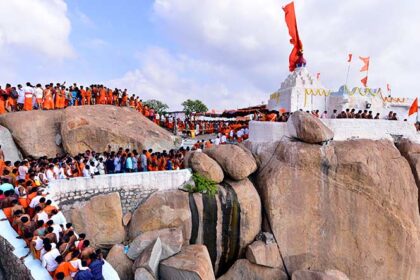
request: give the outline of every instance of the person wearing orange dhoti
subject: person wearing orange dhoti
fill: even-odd
[[[111,88],[109,88],[108,91],[107,99],[108,103],[106,104],[112,105],[113,103],[113,92]]]
[[[99,104],[106,104],[106,94],[107,92],[105,88],[103,87],[101,87],[99,91],[98,105]]]
[[[95,84],[92,88],[92,95],[93,99],[95,102],[95,104],[99,104],[99,89]]]
[[[86,105],[87,103],[86,98],[87,100],[87,93],[83,86],[80,86],[81,103],[81,105]]]
[[[30,92],[25,92],[25,96],[23,110],[27,111],[31,111],[33,107],[33,94]]]
[[[127,106],[128,97],[126,92],[124,90],[124,94],[123,92],[121,103],[120,106]]]
[[[10,111],[14,112],[15,110],[16,112],[17,104],[17,92],[15,87],[11,87],[11,85],[10,84],[6,84],[6,88],[5,89],[7,96],[7,104],[6,108],[9,107],[10,107]]]
[[[54,108],[54,102],[52,94],[52,92],[49,85],[47,85],[45,91],[44,89],[43,105],[43,109],[46,110],[53,110]]]
[[[92,92],[91,88],[87,88],[86,93],[86,105],[92,105],[91,101],[92,99]]]
[[[6,104],[5,95],[1,95],[0,98],[0,115],[3,114],[7,113],[6,112]]]

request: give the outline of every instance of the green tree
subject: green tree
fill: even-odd
[[[158,100],[152,99],[150,100],[146,100],[148,101],[143,102],[143,105],[150,107],[148,108],[153,108],[157,113],[162,114],[166,113],[166,110],[169,108],[168,105]]]
[[[207,106],[201,101],[199,100],[193,100],[189,99],[180,104],[184,107],[183,112],[184,110],[185,114],[189,115],[194,112],[196,113],[200,113],[207,112],[208,110]]]

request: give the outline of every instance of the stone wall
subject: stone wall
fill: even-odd
[[[123,214],[133,210],[151,194],[156,191],[176,189],[180,187],[191,178],[191,172],[187,169],[183,170],[175,171],[143,172],[139,173],[103,175],[92,178],[72,178],[68,180],[58,180],[54,181],[49,184],[48,191],[56,203],[61,207],[66,207],[66,205],[71,205],[78,201],[88,200],[92,197],[101,194],[105,194],[113,192],[118,192],[121,198]]]
[[[0,235],[0,265],[4,273],[4,280],[35,280],[31,275],[30,271],[24,264],[13,252],[15,249],[7,240]]]
[[[387,139],[392,141],[400,137],[409,139],[416,143],[420,143],[420,135],[416,130],[412,123],[401,121],[377,120],[355,119],[321,119],[334,133],[334,140],[341,141],[352,139],[370,139],[372,140]],[[254,142],[272,142],[280,140],[283,137],[289,137],[286,123],[274,122],[258,122],[254,121],[250,123],[250,132],[249,141]]]

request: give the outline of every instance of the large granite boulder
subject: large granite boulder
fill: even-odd
[[[184,242],[188,244],[191,234],[191,212],[189,208],[189,202],[188,193],[178,190],[172,190],[170,191],[161,191],[153,193],[145,202],[136,209],[133,213],[128,232],[130,240],[134,240],[139,235],[146,232],[168,228],[173,228],[182,227]]]
[[[204,153],[202,152],[190,152],[188,156],[187,155],[187,160],[184,160],[184,163],[187,168],[191,168],[194,171],[208,179],[213,181],[217,183],[221,183],[224,178],[224,174],[222,169],[217,162]]]
[[[86,201],[75,202],[70,208],[66,209],[63,208],[63,212],[69,222],[72,222],[75,229],[78,233],[86,233],[86,238],[90,240],[92,245],[97,247],[110,248],[115,244],[122,243],[125,239],[126,234],[122,222],[122,210],[120,196],[118,193],[111,193],[95,196]]]
[[[184,241],[182,232],[182,228],[170,228],[152,231],[146,232],[141,234],[134,239],[129,246],[129,249],[127,255],[130,259],[135,260],[138,258],[143,251],[145,249],[155,240],[159,237],[161,241],[162,250],[161,259],[165,259],[179,252],[180,251]]]
[[[225,274],[218,278],[218,280],[235,280],[239,279],[244,280],[287,280],[288,278],[286,274],[279,268],[273,268],[257,265],[252,263],[248,260],[244,259],[238,259],[234,264]]]
[[[11,161],[12,163],[16,161],[21,160],[21,155],[15,143],[14,142],[12,137],[8,129],[2,126],[0,126],[0,145],[2,150],[3,150],[5,157],[5,161]]]
[[[259,171],[256,181],[266,214],[278,244],[287,270],[290,274],[298,270],[307,269],[323,271],[330,268],[334,268],[344,272],[352,279],[417,279],[420,274],[420,219],[417,198],[417,188],[409,165],[392,143],[388,141],[357,140],[353,141],[332,142],[327,146],[312,145],[300,142],[285,141],[277,142],[277,147],[272,157],[261,165],[265,167]]]
[[[76,154],[84,151],[88,149],[98,151],[105,151],[109,144],[115,150],[121,147],[140,150],[151,148],[155,150],[167,150],[175,148],[175,143],[180,140],[169,133],[169,132],[155,124],[138,112],[128,107],[119,107],[108,105],[97,105],[95,106],[88,106],[70,107],[65,110],[63,114],[63,119],[61,127],[61,133],[63,140],[63,146],[66,151],[71,154]]]
[[[156,279],[147,269],[143,268],[137,268],[135,272],[135,280],[154,280]],[[124,279],[119,279],[122,280]]]
[[[132,272],[133,261],[128,258],[124,251],[124,245],[120,244],[115,244],[111,249],[108,254],[106,258],[106,260],[115,270],[117,272],[120,279],[130,280],[134,279],[133,270]]]
[[[255,264],[270,267],[281,267],[282,264],[280,254],[276,243],[272,243],[266,244],[262,241],[256,241],[248,246],[246,253],[246,258],[251,262]]]
[[[52,111],[47,111],[35,110],[26,112],[25,111],[12,113],[3,115],[0,116],[0,124],[8,129],[11,133],[15,142],[22,152],[23,156],[31,156],[37,158],[44,156],[51,157],[55,157],[57,153],[62,154],[63,152],[60,133],[62,110]]]
[[[294,272],[292,276],[292,280],[349,280],[349,278],[343,273],[339,271],[335,270],[329,270],[325,272],[309,270],[299,270]]]
[[[410,165],[419,193],[418,197],[419,209],[420,207],[420,144],[414,143],[408,140],[405,139],[398,143],[397,142],[397,147],[401,153],[407,160]]]
[[[139,257],[134,263],[133,267],[132,268],[134,273],[137,269],[141,268],[145,269],[156,278],[158,277],[158,270],[160,259],[161,259],[162,249],[160,238],[159,237],[154,241],[141,253]]]
[[[134,212],[129,227],[129,234],[131,239],[139,236],[137,240],[141,240],[141,236],[148,231],[163,229],[170,227],[182,227],[184,244],[203,244],[207,246],[214,271],[219,275],[225,272],[235,261],[239,257],[245,254],[245,249],[255,238],[260,231],[262,219],[260,197],[250,180],[246,179],[238,182],[226,180],[220,185],[216,196],[205,195],[198,193],[187,193],[179,190],[166,192],[156,192]],[[133,248],[133,254],[137,249]]]
[[[288,120],[287,124],[287,128],[290,136],[298,139],[306,143],[317,144],[325,142],[334,138],[334,134],[320,119],[315,117],[311,114],[301,111],[297,111],[292,114]]]
[[[251,174],[256,171],[257,167],[256,162],[251,153],[247,152],[244,147],[240,147],[237,145],[232,145],[229,144],[225,145],[221,145],[213,146],[212,148],[203,150],[205,153],[216,161],[221,166],[225,173],[233,179],[238,181],[247,178]]]
[[[202,245],[191,245],[184,247],[180,253],[161,262],[159,268],[159,275],[160,279],[165,280],[183,280],[187,279],[194,280],[210,280],[215,279],[209,254],[206,247]]]

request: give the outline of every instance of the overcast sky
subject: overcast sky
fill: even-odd
[[[49,82],[69,81],[81,84],[102,83],[127,89],[145,99],[159,99],[167,103],[175,111],[186,98],[202,99],[211,109],[229,109],[259,104],[266,101],[271,93],[277,90],[288,74],[288,57],[291,47],[281,7],[291,1],[276,0],[95,0],[0,0],[0,83]],[[295,0],[299,30],[309,69],[314,74],[320,71],[322,84],[335,91],[345,81],[347,53],[351,52],[356,56],[371,56],[369,86],[386,88],[387,83],[391,84],[393,95],[413,97],[418,95],[419,64],[420,60],[416,52],[420,47],[420,1],[366,0],[338,1],[328,0]],[[363,64],[355,58],[351,66],[350,86],[360,86],[362,74],[358,71]]]

